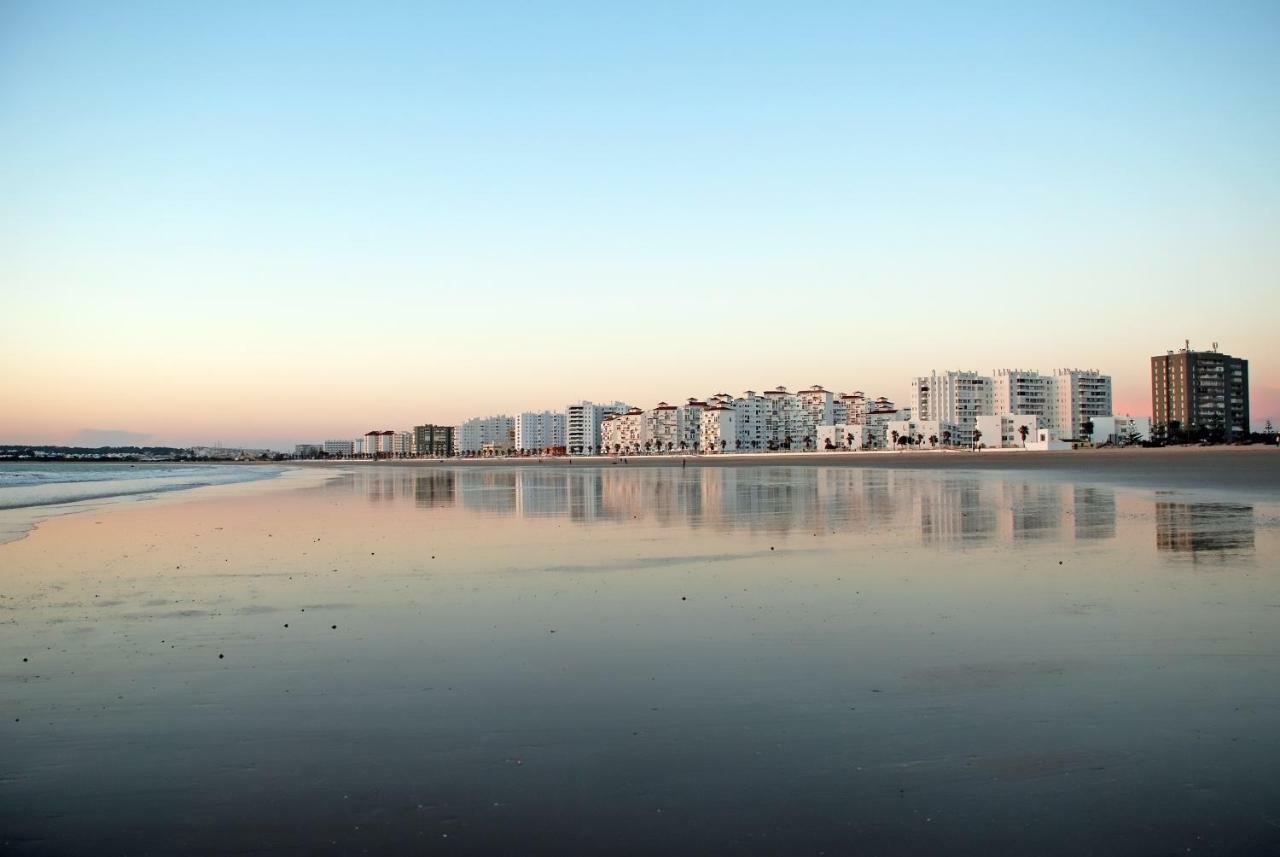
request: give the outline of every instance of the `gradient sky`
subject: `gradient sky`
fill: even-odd
[[[286,444],[594,399],[636,402],[813,383],[905,399],[910,376],[947,368],[1099,368],[1114,375],[1118,410],[1149,414],[1148,357],[1190,341],[1250,358],[1255,422],[1280,415],[1280,3],[751,4],[402,4],[8,2],[0,14],[0,442],[65,442],[130,432],[158,443]]]

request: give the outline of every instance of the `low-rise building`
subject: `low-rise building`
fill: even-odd
[[[866,447],[868,436],[868,430],[866,425],[841,423],[830,425],[819,426],[817,430],[818,450],[859,450]]]
[[[1042,425],[1041,418],[1035,415],[1005,413],[997,415],[982,415],[977,418],[975,436],[979,445],[991,448],[1012,448],[1025,447],[1029,440],[1035,440]]]
[[[325,453],[330,456],[337,457],[349,457],[353,455],[355,451],[355,445],[353,441],[349,440],[335,440],[324,440],[323,448]]]

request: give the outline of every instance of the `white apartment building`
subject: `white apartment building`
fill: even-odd
[[[350,440],[326,440],[323,444],[323,449],[325,453],[331,456],[348,457],[355,453],[354,442]]]
[[[623,413],[617,414],[613,413],[607,414],[602,418],[600,425],[600,453],[633,454],[642,451],[645,441],[645,413],[637,408],[632,408]]]
[[[680,437],[679,407],[661,401],[656,407],[645,413],[644,422],[644,439],[653,443],[658,451],[672,451],[678,448]]]
[[[1052,377],[1054,381],[1056,404],[1050,433],[1063,440],[1087,437],[1084,427],[1087,421],[1111,415],[1113,411],[1112,396],[1112,378],[1095,370],[1063,369],[1054,370]]]
[[[514,442],[514,419],[506,414],[472,418],[462,423],[455,431],[455,444],[458,452],[477,454],[487,449],[491,450],[510,449]]]
[[[864,424],[866,414],[869,409],[869,402],[862,391],[856,391],[852,393],[842,393],[834,398],[832,420],[834,424],[859,425]]]
[[[764,432],[766,444],[788,448],[801,445],[806,434],[806,417],[800,399],[794,394],[788,392],[785,387],[780,386],[764,392],[764,396],[768,405]]]
[[[732,402],[737,414],[737,424],[738,436],[743,450],[758,450],[767,448],[766,428],[769,405],[767,398],[749,390]]]
[[[717,404],[707,407],[701,414],[701,426],[700,449],[705,452],[717,452],[734,451],[738,448],[737,415],[735,408],[730,405]]]
[[[993,403],[988,415],[1012,414],[1037,416],[1041,426],[1051,424],[1056,407],[1055,379],[1033,370],[1011,369],[998,369],[993,374]]]
[[[810,438],[811,442],[816,442],[817,436],[817,427],[825,425],[830,425],[834,423],[834,400],[833,393],[824,389],[819,385],[814,385],[807,389],[799,391],[797,397],[802,415],[803,423],[801,430],[802,436]]]
[[[965,446],[971,444],[977,416],[994,413],[993,378],[970,371],[949,370],[942,373],[933,372],[929,375],[916,378],[912,384],[913,413],[917,420],[949,422],[957,435],[955,442]]]
[[[412,432],[404,431],[393,432],[390,438],[390,453],[392,457],[399,458],[405,458],[410,457],[413,453],[413,445],[414,437]]]
[[[1037,440],[1040,429],[1045,426],[1040,416],[1032,414],[1004,413],[996,415],[982,415],[977,418],[976,428],[981,435],[977,443],[988,448],[1025,448],[1026,444]],[[1022,430],[1026,428],[1025,435]]]
[[[565,447],[565,414],[548,410],[537,412],[523,412],[513,417],[513,440],[515,449],[536,452]]]
[[[863,424],[866,430],[863,448],[874,449],[884,449],[889,447],[888,425],[893,422],[909,418],[911,412],[908,408],[900,410],[890,407],[872,409],[866,413]]]
[[[565,407],[565,436],[567,451],[571,454],[589,454],[599,451],[601,446],[600,424],[605,416],[612,413],[624,413],[631,409],[629,405],[619,402],[608,404],[598,404],[584,400]]]
[[[690,397],[685,404],[678,407],[678,439],[676,443],[677,448],[683,450],[700,448],[701,440],[702,413],[709,407],[708,403]]]

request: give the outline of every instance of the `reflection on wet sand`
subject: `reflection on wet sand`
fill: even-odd
[[[1155,504],[1156,532],[1156,545],[1159,550],[1188,555],[1194,562],[1206,554],[1225,555],[1250,553],[1254,550],[1255,528],[1253,506],[1227,503],[1193,503],[1160,501]]]
[[[1116,500],[1112,488],[1003,479],[972,473],[925,474],[920,472],[806,468],[676,469],[546,468],[483,469],[417,469],[410,467],[383,467],[358,470],[342,477],[342,485],[374,502],[410,501],[423,510],[458,508],[485,515],[527,518],[564,518],[579,523],[645,520],[666,526],[786,533],[793,532],[874,531],[878,526],[915,524],[924,543],[939,545],[996,541],[1096,540],[1116,537]]]

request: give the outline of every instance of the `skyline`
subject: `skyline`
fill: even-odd
[[[280,447],[369,430],[618,399],[643,407],[718,392],[816,383],[904,400],[911,377],[932,370],[1026,366],[1096,368],[1113,376],[1116,412],[1150,414],[1149,357],[1212,343],[1250,361],[1254,424],[1280,417],[1280,351],[1272,332],[1280,307],[1280,174],[1274,144],[1280,136],[1280,7],[1264,3],[1007,8],[924,5],[904,11],[729,4],[626,12],[565,4],[518,10],[429,9],[395,4],[355,13],[336,5],[187,7],[12,3],[0,9],[0,278],[7,314],[0,341],[0,443],[70,442],[86,429],[137,434],[136,442]]]

